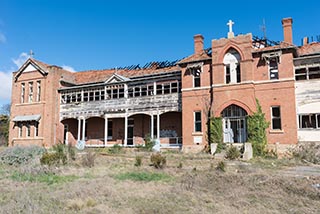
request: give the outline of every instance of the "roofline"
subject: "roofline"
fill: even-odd
[[[131,82],[133,82],[145,79],[149,77],[155,76],[153,77],[159,76],[161,75],[166,76],[181,72],[180,70],[178,71],[169,72],[157,74],[135,76],[134,79],[131,79],[127,81],[123,81],[114,83],[98,82],[88,83],[81,84],[68,87],[66,87],[58,89],[58,92],[66,90],[69,90],[81,88],[86,88],[99,86],[112,85],[123,84]]]

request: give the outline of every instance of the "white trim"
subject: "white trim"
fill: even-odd
[[[201,87],[189,88],[185,88],[181,89],[182,93],[183,91],[187,91],[200,90],[209,89],[213,86],[205,86]]]

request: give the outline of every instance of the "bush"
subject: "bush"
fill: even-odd
[[[247,122],[248,132],[248,140],[252,145],[253,152],[253,156],[264,156],[267,152],[267,145],[266,128],[268,128],[270,123],[266,121],[265,116],[266,115],[262,112],[262,108],[257,98],[256,100],[257,110],[253,115],[248,116]]]
[[[140,167],[142,164],[142,157],[140,156],[136,156],[135,158],[135,162],[134,166]]]
[[[40,159],[40,163],[43,165],[47,165],[50,166],[55,165],[59,165],[60,163],[60,158],[59,154],[55,153],[51,153],[45,152],[47,153],[44,153]]]
[[[208,133],[209,137],[209,141],[211,145],[211,143],[216,143],[217,145],[217,149],[215,153],[219,153],[224,149],[223,136],[223,129],[222,118],[220,117],[212,117],[211,119],[210,117],[209,125],[210,133]]]
[[[43,154],[46,150],[42,147],[36,146],[29,146],[25,147],[15,146],[16,147],[11,147],[4,150],[0,153],[0,163],[11,165],[16,165],[29,163],[32,160],[38,157]]]
[[[82,158],[82,166],[88,167],[90,168],[94,166],[95,161],[96,157],[96,153],[93,152],[89,150]]]
[[[301,161],[305,161],[310,162],[314,164],[320,164],[320,144],[317,144],[313,142],[311,142],[309,143],[301,144],[296,147],[296,148],[292,150],[292,156],[296,159]]]
[[[151,139],[150,135],[147,135],[145,138],[145,147],[144,148],[148,151],[152,151],[153,146],[155,145],[155,141],[152,139]]]
[[[216,170],[220,171],[225,172],[225,162],[221,161],[219,162],[218,163],[218,164],[216,168]]]
[[[166,157],[163,156],[159,153],[154,153],[153,155],[152,153],[150,160],[153,166],[158,169],[162,169],[166,164]]]
[[[237,147],[231,145],[227,150],[226,153],[226,158],[230,160],[234,160],[239,158],[240,156],[240,152],[237,148]]]
[[[108,152],[110,154],[120,154],[121,153],[123,149],[119,144],[117,144],[113,145],[110,149],[109,147]]]

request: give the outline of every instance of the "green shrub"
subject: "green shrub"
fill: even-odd
[[[219,153],[223,150],[225,145],[223,142],[223,131],[222,118],[220,117],[211,117],[209,123],[210,133],[208,133],[209,137],[209,141],[211,145],[211,143],[216,143],[217,145],[217,149],[215,153]]]
[[[59,165],[60,163],[60,158],[59,154],[54,152],[55,153],[51,153],[47,152],[45,153],[44,153],[40,159],[40,163],[43,165],[47,165],[50,166],[55,165]]]
[[[46,151],[43,147],[35,146],[28,146],[24,147],[18,146],[14,146],[16,147],[11,147],[6,149],[1,152],[0,153],[0,163],[11,165],[16,165],[29,163],[32,160],[40,156]]]
[[[162,169],[166,164],[166,157],[161,155],[160,153],[155,153],[151,155],[150,160],[153,166],[158,169]]]
[[[216,168],[216,170],[220,171],[225,172],[225,166],[226,168],[225,162],[221,161],[219,162],[218,163],[218,164]]]
[[[114,145],[110,148],[108,149],[108,153],[111,154],[118,154],[122,153],[123,149],[122,146],[118,145],[120,144],[116,144]]]
[[[252,145],[253,152],[253,156],[263,156],[266,154],[267,150],[267,145],[266,128],[268,128],[270,123],[266,121],[265,116],[266,115],[262,112],[262,108],[257,98],[256,100],[257,110],[253,115],[248,116],[247,120],[248,134],[248,140]]]
[[[240,152],[237,148],[237,147],[230,145],[232,146],[229,146],[226,152],[226,158],[230,160],[234,160],[239,158],[240,156]]]
[[[59,159],[60,161],[61,159],[62,164],[66,164],[67,162],[68,156],[67,158],[67,153],[68,153],[67,149],[65,145],[61,143],[54,145],[52,148],[56,153]]]
[[[150,135],[146,135],[145,140],[145,149],[148,151],[152,151],[153,146],[155,145],[155,141],[152,139],[151,139]]]
[[[82,166],[88,167],[90,168],[94,166],[96,157],[96,153],[90,150],[82,157]]]
[[[35,174],[21,173],[16,171],[12,173],[13,174],[9,177],[13,180],[18,181],[38,182],[46,183],[49,185],[53,184],[58,183],[70,182],[78,178],[77,176],[71,175],[60,176],[53,173],[43,173]]]
[[[142,164],[142,157],[140,156],[136,156],[135,158],[135,162],[134,166],[140,167]]]

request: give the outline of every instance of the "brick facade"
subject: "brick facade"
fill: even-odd
[[[60,142],[68,143],[74,145],[80,140],[84,140],[88,146],[111,146],[118,143],[127,146],[143,144],[147,135],[159,140],[163,145],[181,146],[184,151],[201,151],[207,144],[207,123],[209,116],[223,117],[225,142],[243,142],[247,141],[246,116],[253,114],[256,110],[256,99],[258,99],[266,118],[270,122],[270,126],[266,131],[269,144],[281,145],[296,144],[298,140],[298,125],[297,116],[295,68],[294,61],[309,54],[313,56],[314,47],[308,49],[309,44],[299,47],[292,44],[292,18],[282,19],[284,35],[284,42],[268,45],[267,40],[258,40],[250,34],[234,36],[229,33],[229,38],[213,39],[209,49],[203,49],[204,39],[200,34],[194,36],[194,54],[172,64],[164,63],[152,63],[142,68],[141,67],[79,72],[73,73],[56,66],[48,65],[31,58],[13,75],[12,100],[9,145],[18,145],[36,144],[48,147]],[[33,101],[29,101],[31,92]]]

